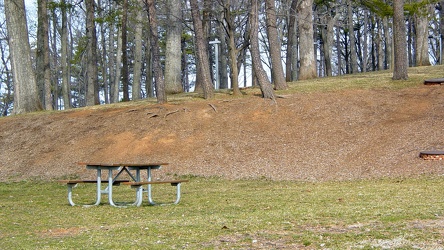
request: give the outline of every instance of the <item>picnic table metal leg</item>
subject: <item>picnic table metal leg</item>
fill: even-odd
[[[97,170],[97,190],[96,201],[94,205],[95,206],[99,205],[101,201],[101,170],[99,167]]]
[[[138,185],[140,186],[135,186],[136,190],[136,200],[132,205],[138,206],[138,207],[142,204],[143,200],[143,185]],[[132,175],[133,180],[137,182],[140,182],[140,169],[136,169],[136,175],[134,178]]]
[[[108,172],[108,185],[107,189],[108,195],[109,204],[112,206],[117,207],[121,207],[114,203],[112,195],[113,195],[113,180],[112,169],[109,169]]]
[[[72,189],[78,185],[76,184],[72,184],[68,183],[67,185],[68,189],[68,201],[71,206],[75,206],[76,204],[73,202],[72,197]]]
[[[141,185],[136,187],[136,200],[134,204],[132,204],[138,207],[141,206],[141,205],[143,201],[143,186]]]
[[[157,204],[153,201],[152,196],[152,185],[150,184],[147,185],[148,200],[149,204],[154,205],[155,205]],[[149,182],[152,181],[151,170],[151,168],[148,168],[147,171],[148,180]]]
[[[181,184],[180,182],[178,183],[173,183],[170,185],[175,186],[176,186],[176,199],[173,204],[178,204],[180,200],[181,196]]]

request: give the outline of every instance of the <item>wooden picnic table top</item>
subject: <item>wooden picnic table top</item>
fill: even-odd
[[[128,167],[138,167],[151,166],[155,166],[170,165],[167,163],[155,163],[157,162],[151,163],[130,163],[126,162],[122,163],[106,163],[88,162],[79,162],[78,165],[87,166],[96,166],[115,167],[123,166]]]

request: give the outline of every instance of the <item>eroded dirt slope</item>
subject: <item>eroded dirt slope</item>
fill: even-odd
[[[422,160],[417,156],[421,150],[444,150],[444,86],[421,86],[397,91],[387,90],[348,90],[333,92],[288,95],[277,99],[277,104],[254,96],[237,99],[202,100],[177,104],[158,105],[141,102],[133,105],[80,109],[64,112],[46,113],[0,118],[0,181],[13,181],[25,178],[50,179],[78,176],[84,178],[91,174],[76,162],[167,162],[171,164],[161,171],[161,175],[177,174],[182,175],[217,176],[229,179],[244,178],[267,178],[279,180],[303,180],[314,181],[335,179],[339,180],[396,176],[414,176],[424,174],[444,174],[444,162]]]

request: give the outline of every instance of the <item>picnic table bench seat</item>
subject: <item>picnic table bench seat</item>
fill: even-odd
[[[59,183],[64,184],[71,184],[88,183],[97,183],[97,180],[58,180]],[[120,185],[120,184],[125,182],[129,182],[129,180],[114,180],[113,183],[114,186]],[[108,183],[108,180],[101,180],[101,183]]]
[[[132,182],[126,181],[128,182],[122,182],[123,185],[129,185],[132,187],[137,187],[150,184],[171,184],[172,186],[176,186],[180,183],[184,182],[188,182],[190,180],[164,180],[160,181],[148,181]]]

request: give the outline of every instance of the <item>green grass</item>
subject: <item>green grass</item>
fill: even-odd
[[[319,183],[259,180],[241,180],[235,181],[194,177],[187,183],[183,184],[182,200],[179,205],[114,208],[106,204],[96,207],[72,207],[67,204],[66,187],[57,183],[30,181],[18,183],[0,183],[0,249],[64,249],[171,249],[175,248],[202,249],[288,248],[337,249],[381,249],[388,244],[393,248],[406,249],[442,247],[444,200],[442,193],[444,186],[444,177],[429,177],[405,179],[364,180],[345,182],[327,182]],[[76,202],[92,202],[94,198],[94,185],[84,184],[73,190]],[[170,185],[156,185],[154,191],[157,198],[164,201],[173,200],[174,190]],[[129,186],[116,187],[116,200],[129,201],[135,197]]]
[[[373,89],[377,88],[390,89],[398,89],[411,87],[419,85],[422,85],[425,79],[438,78],[443,78],[444,65],[436,65],[438,66],[418,67],[412,67],[408,69],[408,80],[392,80],[393,72],[388,70],[345,75],[333,77],[326,77],[294,82],[289,85],[289,89],[284,91],[278,91],[281,93],[290,93],[301,92],[306,93],[320,91],[332,91],[348,89]]]

